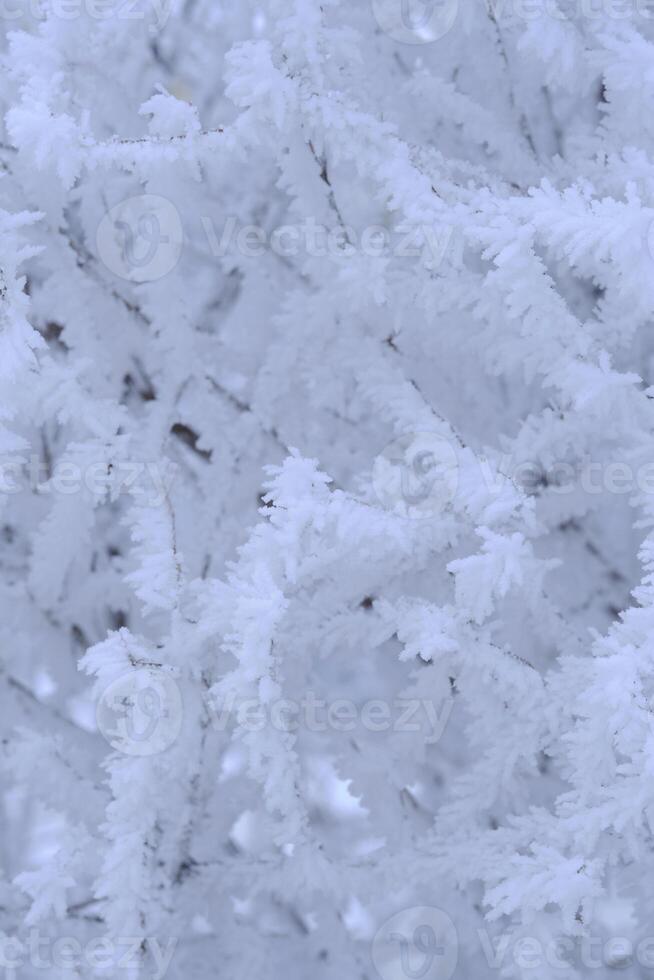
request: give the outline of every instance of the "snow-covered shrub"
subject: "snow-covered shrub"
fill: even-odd
[[[0,498],[4,844],[0,874],[0,967],[11,977],[325,978],[557,978],[654,975],[654,847],[654,8],[645,0],[350,0],[2,0],[3,130],[0,146]]]

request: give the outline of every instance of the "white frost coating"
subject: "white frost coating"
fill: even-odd
[[[430,980],[650,977],[654,970],[654,342],[654,12],[643,2],[345,0],[106,0],[1,3],[3,132],[0,136],[0,674],[4,824],[0,871],[0,973],[12,978],[190,977]]]

